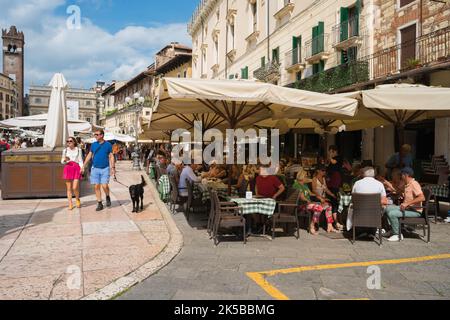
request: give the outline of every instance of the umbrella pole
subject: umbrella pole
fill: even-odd
[[[405,126],[399,123],[396,124],[397,141],[397,145],[396,147],[397,151],[400,151],[401,147],[405,144]]]

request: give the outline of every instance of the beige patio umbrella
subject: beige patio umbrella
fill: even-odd
[[[45,131],[44,142],[44,146],[53,149],[57,147],[62,147],[66,145],[66,141],[69,136],[68,127],[67,115],[66,98],[65,91],[67,87],[67,82],[62,74],[58,73],[53,76],[53,77],[49,84],[52,89],[50,99],[48,117]]]
[[[350,117],[354,115],[357,109],[357,101],[353,99],[282,87],[270,84],[250,81],[193,79],[177,78],[163,78],[159,87],[159,93],[154,114],[184,114],[189,113],[202,115],[206,114],[217,115],[226,122],[228,128],[234,129],[239,127],[244,128],[265,119],[271,118],[276,114],[282,114],[286,110],[295,110],[299,118],[303,117],[310,118],[323,113],[345,115]]]
[[[250,81],[193,79],[175,78],[162,78],[159,87],[159,93],[155,107],[155,114],[183,114],[188,113],[217,115],[224,120],[228,128],[232,129],[249,127],[262,120],[274,117],[277,113],[282,114],[286,110],[295,110],[299,119],[303,117],[310,118],[322,113],[346,115],[350,117],[355,114],[357,107],[357,101],[352,99],[282,87],[270,84]]]
[[[427,119],[433,119],[441,117],[450,117],[450,88],[432,87],[414,84],[392,84],[377,86],[375,89],[350,93],[337,94],[338,96],[355,98],[361,101],[360,106],[354,120],[382,120],[394,125],[397,131],[399,139],[399,146],[404,145],[404,134],[405,126],[411,123]]]
[[[322,130],[335,133],[343,131],[356,131],[372,127],[378,127],[386,124],[386,120],[369,120],[365,121],[346,119],[321,119],[316,119],[268,119],[258,122],[254,127],[269,128],[275,128],[280,130],[280,134],[284,134],[288,132],[292,129],[303,129]]]

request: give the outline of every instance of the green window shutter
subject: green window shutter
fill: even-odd
[[[356,3],[356,15],[354,19],[355,19],[355,26],[353,32],[352,32],[354,36],[359,36],[359,19],[362,9],[361,4],[361,0],[357,0]]]
[[[261,60],[261,67],[265,67],[265,57],[262,57]]]
[[[312,55],[314,55],[318,53],[317,48],[317,43],[318,31],[318,27],[316,26],[312,28]]]
[[[292,39],[292,64],[295,65],[298,61],[298,56],[297,52],[298,52],[297,48],[298,44],[297,42],[298,38],[295,36],[293,36]]]
[[[348,23],[349,17],[349,9],[347,8],[341,7],[340,12],[340,19],[341,23],[340,32],[340,40],[341,42],[347,40],[348,38],[348,33],[349,21]]]
[[[324,50],[324,22],[319,22],[318,29],[318,34],[319,38],[318,45],[318,52],[323,52]]]
[[[242,69],[241,70],[241,79],[248,79],[248,66]]]
[[[317,64],[313,64],[313,75],[317,74],[319,71],[319,65]]]
[[[325,62],[324,60],[320,60],[319,65],[318,63],[319,68],[319,72],[321,72],[325,70]]]

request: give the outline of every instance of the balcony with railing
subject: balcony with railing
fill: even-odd
[[[279,80],[281,76],[280,68],[280,64],[278,61],[274,60],[267,63],[263,66],[255,70],[253,74],[254,78],[268,83],[272,83]]]
[[[358,46],[362,44],[362,35],[360,29],[361,22],[362,20],[362,16],[356,15],[347,20],[342,22],[338,24],[332,28],[333,43],[333,47],[338,50],[345,50],[351,47]]]
[[[371,78],[375,79],[383,77],[395,76],[404,72],[431,66],[450,61],[450,26],[419,37],[412,41],[402,43],[375,53],[362,59],[368,63],[371,71]]]
[[[289,72],[298,72],[304,70],[305,66],[305,65],[302,54],[302,48],[300,47],[296,47],[296,48],[290,51],[285,54],[285,69]]]
[[[395,81],[399,79],[431,72],[434,70],[445,69],[450,70],[450,27],[447,27],[419,37],[411,41],[402,43],[351,62],[334,67],[297,82],[295,86],[300,89],[321,92],[333,92],[347,90],[351,90],[357,87],[378,83],[385,81]]]
[[[305,59],[309,64],[313,64],[317,63],[321,60],[328,60],[331,54],[328,48],[329,34],[323,34],[311,39],[305,43]]]
[[[293,1],[291,0],[284,0],[283,5],[283,7],[278,10],[274,15],[275,18],[280,20],[281,19],[287,15],[292,13],[294,9],[295,5]]]

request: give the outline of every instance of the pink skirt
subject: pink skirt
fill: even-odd
[[[81,169],[78,163],[74,162],[70,162],[65,165],[63,173],[63,179],[66,180],[72,181],[75,180],[81,180]]]

